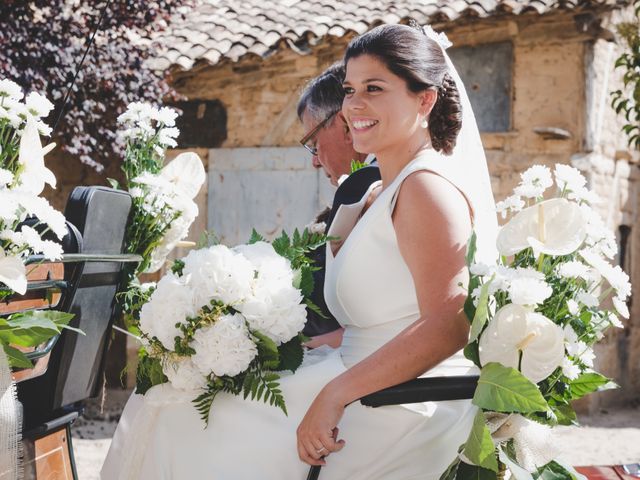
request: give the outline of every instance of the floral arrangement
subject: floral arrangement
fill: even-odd
[[[42,119],[49,114],[53,106],[46,97],[34,92],[29,93],[25,98],[22,88],[11,80],[1,78],[0,83],[0,302],[15,294],[25,294],[27,289],[27,268],[24,261],[30,254],[42,254],[48,261],[61,258],[62,248],[60,244],[42,237],[50,230],[60,240],[66,233],[65,217],[40,196],[46,183],[55,188],[56,180],[54,174],[44,166],[44,156],[53,146],[42,147],[39,135],[50,135],[51,129]],[[30,368],[32,364],[23,353],[11,345],[30,347],[38,345],[59,333],[74,316],[60,312],[45,311],[17,313],[6,318],[0,318],[0,343],[9,360],[10,366]],[[37,217],[37,223],[32,226],[23,224],[27,217]]]
[[[191,225],[198,214],[198,207],[193,200],[207,178],[200,158],[194,152],[182,153],[164,167],[166,148],[177,146],[176,139],[180,131],[174,126],[178,112],[168,107],[157,108],[147,103],[136,102],[129,105],[126,112],[117,118],[122,128],[117,134],[125,146],[125,156],[122,168],[125,175],[126,187],[133,199],[131,219],[126,234],[126,252],[142,255],[143,260],[136,268],[128,271],[128,292],[124,296],[124,309],[130,317],[129,322],[136,320],[139,314],[140,286],[137,280],[137,274],[155,272],[161,268],[169,254],[181,239],[185,238]],[[109,180],[114,188],[120,187],[115,180]]]
[[[498,234],[497,247],[501,257],[497,265],[474,264],[475,238],[471,240],[467,259],[470,271],[469,295],[464,309],[472,323],[469,343],[464,354],[482,369],[473,402],[479,408],[469,438],[461,448],[460,455],[440,478],[499,478],[508,469],[517,480],[540,478],[574,479],[579,474],[554,459],[555,453],[549,445],[549,426],[575,424],[576,416],[570,402],[594,391],[616,387],[609,379],[593,370],[595,355],[592,346],[602,338],[609,327],[623,327],[619,317],[630,317],[626,302],[631,292],[629,278],[620,267],[610,264],[617,251],[615,237],[591,205],[597,202],[597,196],[586,188],[586,181],[579,171],[569,166],[558,164],[552,174],[549,168],[537,165],[524,172],[512,196],[497,204],[498,212],[511,217]],[[545,200],[543,195],[554,183],[555,176],[556,195]],[[612,295],[613,308],[604,308],[603,303]]]
[[[305,231],[301,234],[296,230],[291,239],[285,232],[270,244],[254,232],[250,243],[232,248],[216,245],[192,251],[182,260],[177,261],[170,272],[146,292],[148,300],[141,307],[139,329],[144,343],[138,369],[137,392],[143,394],[152,386],[169,381],[174,388],[197,394],[194,403],[206,424],[214,397],[221,391],[267,402],[286,412],[286,405],[278,383],[279,371],[295,371],[302,362],[304,337],[301,333],[306,321],[306,306],[317,309],[307,298],[313,290],[312,264],[307,254],[327,241],[324,235]]]

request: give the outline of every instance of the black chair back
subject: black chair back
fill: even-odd
[[[62,409],[78,402],[98,395],[104,370],[105,356],[116,311],[115,296],[121,281],[123,263],[110,261],[100,262],[65,264],[65,275],[76,276],[80,267],[80,277],[71,288],[72,293],[59,309],[75,314],[71,325],[82,330],[86,335],[80,335],[71,331],[64,331],[52,351],[47,372],[42,376],[22,382],[18,386],[18,396],[24,407],[25,429],[54,417]],[[76,187],[70,196],[65,211],[66,219],[81,233],[80,254],[120,255],[124,247],[124,237],[132,199],[128,193],[105,187]]]

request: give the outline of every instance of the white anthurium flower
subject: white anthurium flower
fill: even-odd
[[[28,115],[26,124],[20,140],[19,155],[19,163],[25,166],[20,178],[21,185],[17,189],[28,192],[39,196],[44,188],[45,183],[50,185],[54,189],[56,186],[56,178],[52,171],[45,167],[44,162],[44,152],[40,140],[40,136],[35,119],[30,115]]]
[[[497,238],[497,248],[501,255],[511,256],[531,246],[537,254],[542,253],[555,256],[570,254],[580,247],[586,236],[586,224],[579,206],[562,198],[555,198],[538,203],[519,212],[505,225],[501,229]]]
[[[4,251],[0,247],[0,283],[4,284],[12,290],[21,295],[25,293],[27,288],[26,270],[23,262],[21,258],[17,256],[7,256]]]
[[[206,179],[206,173],[200,158],[195,152],[186,152],[179,155],[163,168],[160,175],[174,185],[177,191],[191,199],[195,198]]]
[[[514,304],[508,304],[501,308],[497,313],[481,336],[479,342],[479,351],[480,361],[482,365],[492,362],[498,362],[505,366],[517,369],[521,351],[523,356],[520,365],[522,374],[528,378],[534,383],[538,383],[548,377],[555,369],[561,365],[564,358],[564,336],[563,329],[544,316],[522,306]]]

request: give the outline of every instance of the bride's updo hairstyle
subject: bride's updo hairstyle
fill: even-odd
[[[409,90],[415,94],[434,87],[437,92],[437,100],[430,114],[429,121],[429,131],[433,148],[437,151],[450,155],[455,147],[456,139],[462,125],[462,109],[458,92],[455,82],[449,73],[443,53],[438,43],[427,37],[420,27],[403,25],[382,25],[352,40],[348,46],[345,55],[344,62],[345,66],[349,60],[364,55],[371,55],[381,61],[392,73],[405,80]]]

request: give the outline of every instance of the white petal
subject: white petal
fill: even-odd
[[[192,199],[197,195],[206,178],[206,174],[201,160],[199,156],[193,152],[187,152],[179,155],[172,161],[163,168],[160,174],[161,176],[175,185],[178,191]]]
[[[555,369],[561,365],[564,358],[564,334],[562,328],[541,314],[534,312],[530,312],[527,316],[527,328],[528,332],[535,332],[535,337],[524,347],[522,357],[521,367],[522,373],[534,383],[538,383],[548,377]]]
[[[54,189],[56,186],[56,180],[55,176],[44,164],[44,155],[36,122],[32,116],[28,116],[26,124],[20,140],[19,157],[19,163],[24,164],[24,169],[20,176],[21,185],[18,190],[26,191],[35,195],[39,195],[44,188],[45,183],[51,185]]]
[[[497,247],[501,255],[508,256],[513,255],[531,246],[531,237],[537,240],[536,249],[543,253],[556,256],[569,254],[578,249],[583,242],[586,234],[586,224],[579,206],[562,198],[557,198],[541,202],[518,213],[500,230],[497,239]],[[543,229],[538,228],[541,212],[543,217]],[[539,238],[543,232],[544,238]]]
[[[27,287],[26,272],[24,264],[21,258],[13,256],[4,256],[4,252],[0,252],[0,282],[4,284],[17,293],[23,295],[26,291]]]
[[[484,365],[490,362],[498,362],[507,367],[518,368],[519,352],[516,345],[527,333],[527,310],[519,305],[509,304],[499,310],[494,317],[490,321],[488,326],[481,336],[479,342],[479,353],[480,363]]]

